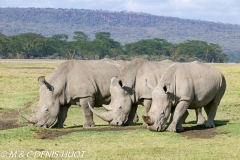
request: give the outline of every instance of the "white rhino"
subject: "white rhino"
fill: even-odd
[[[154,131],[162,131],[169,117],[172,108],[175,107],[172,120],[169,125],[167,129],[169,131],[183,131],[182,122],[182,117],[186,113],[187,109],[194,109],[204,107],[206,113],[208,118],[205,124],[206,127],[215,127],[214,120],[218,106],[224,94],[226,87],[226,82],[224,77],[222,73],[213,66],[199,62],[193,62],[191,63],[183,63],[185,64],[178,63],[171,65],[166,71],[161,78],[158,84],[152,92],[152,104],[147,116],[143,116],[144,121],[148,124],[148,129]]]
[[[68,110],[71,105],[78,105],[82,107],[85,118],[85,122],[83,127],[90,127],[95,125],[93,119],[93,115],[91,111],[88,106],[88,101],[92,106],[100,107],[104,104],[109,104],[110,100],[110,94],[109,87],[111,78],[118,75],[123,68],[127,62],[119,61],[115,61],[107,59],[101,60],[90,60],[86,61],[82,60],[75,60],[67,61],[61,64],[55,69],[47,80],[45,80],[44,76],[39,77],[40,89],[40,97],[39,102],[37,107],[33,109],[33,114],[28,115],[21,113],[22,117],[26,119],[32,123],[36,126],[43,127],[48,127],[52,126],[57,119],[56,124],[52,127],[58,128],[62,128],[67,115]]]
[[[109,111],[104,113],[99,113],[94,110],[89,104],[89,107],[93,113],[105,121],[109,122],[112,125],[133,125],[136,121],[136,113],[137,107],[140,103],[145,107],[146,113],[149,111],[151,105],[152,99],[151,92],[146,85],[146,79],[152,86],[156,86],[162,75],[169,66],[173,64],[173,62],[169,60],[165,60],[160,62],[152,62],[139,58],[137,58],[130,62],[121,72],[117,77],[112,78],[110,88],[111,97],[111,101],[109,105],[102,105]],[[203,121],[205,120],[200,111],[198,114],[198,119]]]

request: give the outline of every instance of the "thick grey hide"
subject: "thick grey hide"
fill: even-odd
[[[46,81],[44,77],[45,76],[39,77],[40,89],[40,99],[37,107],[33,108],[33,113],[29,115],[23,115],[23,117],[36,126],[45,127],[49,127],[53,125],[56,120],[58,120],[53,127],[62,128],[65,120],[67,116],[68,108],[72,105],[78,105],[82,107],[85,119],[84,127],[90,127],[95,125],[93,119],[93,115],[91,111],[88,106],[88,102],[95,107],[100,107],[104,104],[109,104],[110,100],[110,91],[109,89],[111,78],[118,75],[123,68],[127,63],[123,61],[115,61],[107,59],[102,60],[73,60],[67,61],[59,65],[52,73]]]
[[[173,107],[175,107],[175,110],[173,114],[173,117],[167,129],[169,131],[183,131],[182,123],[183,123],[182,119],[185,115],[187,109],[196,109],[204,107],[206,113],[208,118],[205,124],[206,127],[215,127],[214,120],[218,106],[224,94],[226,87],[226,82],[223,74],[212,65],[199,62],[194,62],[190,63],[177,63],[170,66],[165,72],[161,78],[158,84],[154,89],[152,93],[152,103],[150,111],[148,112],[148,116],[143,116],[143,118],[148,125],[149,130],[158,131],[162,131],[168,119],[170,113]]]

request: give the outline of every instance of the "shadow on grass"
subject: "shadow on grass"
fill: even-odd
[[[142,123],[137,123],[136,125],[132,126],[120,126],[100,125],[96,125],[98,126],[82,129],[83,125],[66,127],[63,129],[42,129],[38,131],[38,137],[42,139],[54,139],[60,136],[75,132],[90,132],[88,131],[97,132],[103,132],[120,131],[118,132],[124,131],[128,131],[140,129],[143,130],[147,130],[147,126],[142,126]],[[216,120],[215,122],[216,126],[215,128],[205,128],[204,125],[197,125],[191,126],[196,123],[189,122],[185,125],[192,125],[190,126],[184,126],[185,131],[180,133],[179,133],[182,137],[191,138],[196,138],[207,139],[212,138],[216,135],[221,134],[228,134],[228,132],[217,132],[215,131],[216,127],[217,127],[225,125],[230,121],[227,120]]]
[[[205,127],[204,124],[196,124],[196,121],[190,121],[184,124],[186,124],[194,125],[195,126],[185,127],[184,126],[185,131],[187,129],[191,130],[189,129],[195,129],[195,128],[199,130],[205,129],[209,129]],[[215,120],[214,123],[215,123],[215,127],[223,126],[228,124],[229,122],[229,120]]]
[[[114,126],[106,124],[102,124],[104,125],[97,125],[94,127],[108,127],[112,128],[117,127],[115,128],[121,127],[119,128],[124,127],[131,127],[131,126]],[[64,127],[70,129],[79,128],[83,128],[83,125],[76,125],[74,126]],[[142,126],[142,123],[136,123],[136,124],[132,126],[133,127],[134,126]]]
[[[222,126],[227,125],[229,121],[230,120],[215,120],[215,128],[206,128],[204,125],[204,124],[197,125],[196,122],[197,121],[192,121],[185,124],[187,125],[191,125],[196,124],[193,126],[184,126],[184,131],[179,133],[181,136],[189,138],[194,138],[209,139],[215,137],[216,135],[223,134],[228,134],[228,132],[216,132],[216,128]]]
[[[40,139],[54,139],[60,136],[62,136],[70,133],[77,132],[87,132],[91,131],[96,132],[101,132],[118,131],[124,131],[142,129],[147,129],[147,128],[139,124],[138,125],[132,126],[117,126],[101,125],[95,126],[97,127],[85,128],[86,129],[82,128],[82,126],[83,125],[78,126],[74,126],[68,127],[61,129],[41,129],[37,132]],[[76,130],[76,127],[81,127],[81,128],[77,128]]]

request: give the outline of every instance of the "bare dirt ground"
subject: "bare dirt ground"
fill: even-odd
[[[92,131],[97,132],[116,131],[121,131],[143,129],[147,130],[147,128],[142,126],[135,126],[133,127],[117,127],[103,128],[99,128],[81,129],[70,129],[72,130],[66,129],[55,129],[51,130],[47,129],[39,131],[38,134],[39,138],[44,139],[54,139],[60,136],[75,132],[83,132]],[[185,131],[180,133],[179,134],[183,137],[188,138],[192,138],[209,139],[215,137],[216,135],[223,134],[229,134],[226,132],[216,132],[216,128],[209,128],[207,129],[202,126],[195,126],[193,127],[184,127]]]
[[[19,126],[18,121],[20,117],[18,110],[11,110],[1,111],[0,109],[0,130],[3,130],[16,128],[24,126],[26,126],[26,124],[22,125],[20,125]],[[32,106],[33,103],[39,99],[40,98],[37,98],[32,101],[25,104],[22,108],[23,109],[27,108]]]
[[[14,110],[11,110],[7,111],[0,111],[0,117],[1,115],[0,122],[0,130],[10,129],[20,127],[18,124],[18,120],[19,116],[18,115],[18,111]]]
[[[54,139],[60,136],[75,132],[86,132],[91,131],[98,132],[115,131],[132,130],[143,129],[147,129],[147,128],[140,125],[137,126],[116,127],[112,127],[96,128],[82,129],[82,126],[79,126],[79,129],[73,129],[69,128],[61,129],[47,129],[39,130],[38,133],[39,138],[44,139]],[[194,138],[209,139],[219,134],[229,134],[226,132],[216,132],[216,129],[218,126],[215,128],[205,128],[201,125],[195,125],[197,126],[188,127],[184,127],[184,132],[179,133],[182,137],[189,138]],[[0,130],[4,130],[16,128],[21,127],[28,125],[28,124],[19,125],[18,122],[20,116],[17,110],[11,110],[1,111],[0,109]],[[34,102],[38,100],[38,97],[34,100],[24,105],[22,108],[23,109],[30,107]]]

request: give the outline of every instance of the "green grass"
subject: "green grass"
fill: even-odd
[[[65,123],[65,129],[57,130],[60,132],[70,130],[75,130],[77,131],[52,139],[42,139],[38,134],[39,132],[50,131],[54,129],[49,129],[37,128],[31,125],[24,127],[6,130],[0,130],[0,158],[2,160],[1,153],[15,151],[27,153],[32,151],[29,159],[33,159],[33,153],[37,153],[46,151],[50,151],[58,153],[58,158],[42,156],[44,157],[34,157],[37,159],[68,159],[68,157],[61,157],[61,153],[86,151],[83,158],[88,159],[135,159],[139,160],[152,159],[181,159],[185,160],[200,159],[240,159],[240,77],[240,64],[215,64],[215,66],[221,70],[225,76],[227,81],[227,89],[218,110],[216,118],[216,123],[220,125],[217,128],[217,132],[228,132],[228,134],[220,134],[211,139],[185,138],[178,133],[164,132],[153,132],[143,129],[99,132],[101,131],[92,131],[80,132],[77,130],[82,130],[82,126],[84,118],[81,108],[77,106],[72,106],[69,110],[68,116]],[[38,77],[44,75],[47,77],[58,64],[54,63],[0,63],[0,115],[3,110],[20,109],[23,105],[37,97],[39,88],[37,80]],[[113,128],[95,116],[96,128]],[[195,121],[195,116],[194,111],[190,111],[190,115],[186,122]],[[144,108],[140,106],[137,113],[141,116],[144,112]],[[143,123],[141,117],[139,123]],[[20,123],[25,122],[21,118]],[[195,124],[184,124],[186,126]],[[28,159],[25,154],[24,159]],[[4,159],[10,159],[8,156]]]

